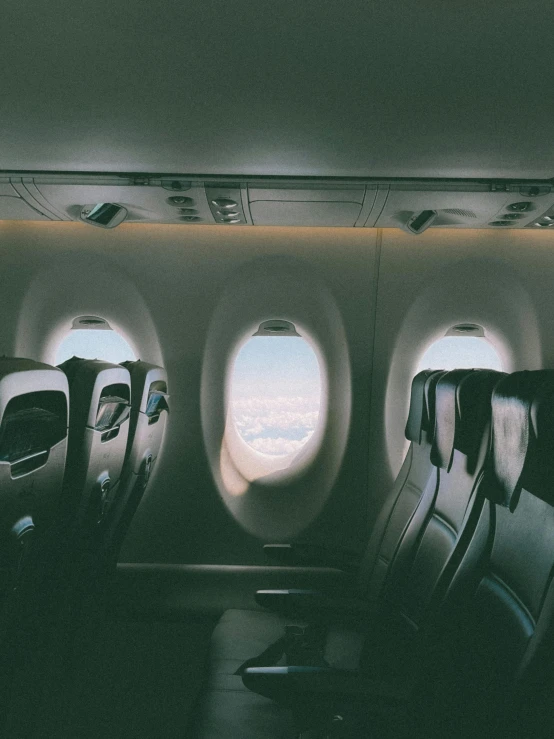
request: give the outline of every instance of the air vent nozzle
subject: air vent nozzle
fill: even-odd
[[[82,221],[91,225],[108,229],[114,228],[122,223],[127,216],[127,209],[115,203],[100,203],[91,206],[87,205],[82,208],[80,215]]]

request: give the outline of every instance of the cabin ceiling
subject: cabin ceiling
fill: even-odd
[[[3,9],[0,31],[1,76],[0,81],[0,166],[1,170],[188,173],[216,175],[347,177],[518,178],[541,179],[554,177],[552,72],[554,68],[554,7],[551,0],[475,4],[421,0],[415,3],[296,0],[220,2],[161,0],[99,0],[94,5],[57,0],[46,3],[9,0]]]

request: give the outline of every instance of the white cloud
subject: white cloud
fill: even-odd
[[[318,421],[320,400],[319,396],[290,396],[270,397],[258,395],[254,396],[234,398],[231,405],[234,421],[241,436],[254,450],[267,454],[288,454],[298,450],[304,445],[315,429]]]
[[[258,452],[270,455],[285,455],[293,453],[299,450],[307,441],[311,437],[311,433],[301,440],[292,440],[280,437],[278,438],[257,438],[248,442]]]

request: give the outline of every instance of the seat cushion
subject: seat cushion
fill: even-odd
[[[210,671],[214,674],[226,674],[233,675],[245,661],[260,654],[284,635],[285,627],[292,620],[270,612],[234,609],[230,609],[223,614],[214,631],[211,639],[210,656],[211,660]],[[324,649],[324,657],[329,664],[337,668],[352,669],[358,667],[363,641],[362,633],[344,628],[333,627],[327,631]]]
[[[240,666],[247,660],[260,654],[269,646],[283,636],[286,620],[280,616],[274,613],[251,610],[229,609],[223,615],[219,621],[212,635],[210,653],[212,673],[233,675]]]

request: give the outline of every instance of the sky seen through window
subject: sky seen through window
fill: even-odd
[[[291,454],[301,449],[314,432],[319,418],[321,395],[321,382],[319,365],[316,355],[308,343],[300,337],[254,337],[244,345],[237,356],[233,370],[231,385],[231,405],[232,417],[239,434],[246,443],[257,452],[274,456]]]

